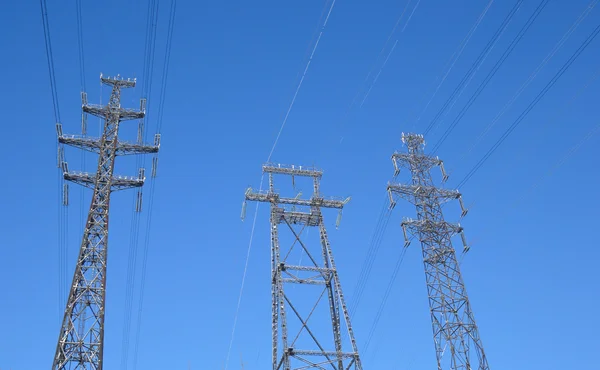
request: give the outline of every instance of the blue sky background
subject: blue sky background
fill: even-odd
[[[164,115],[162,144],[155,193],[137,368],[221,369],[226,359],[250,235],[254,205],[243,224],[239,218],[244,189],[259,186],[261,165],[269,154],[314,43],[325,1],[257,1],[199,2],[179,0],[178,4]],[[471,211],[462,222],[472,246],[461,267],[490,364],[494,369],[590,369],[596,367],[599,324],[592,311],[600,302],[597,237],[598,134],[591,137],[559,167],[555,164],[600,123],[598,106],[599,80],[588,83],[600,66],[600,40],[595,40],[474,177],[461,190]],[[322,187],[325,194],[352,197],[338,231],[334,227],[336,212],[326,214],[331,241],[346,297],[350,302],[381,209],[386,183],[393,175],[390,153],[401,148],[400,135],[402,131],[423,131],[454,89],[515,2],[495,1],[442,87],[416,125],[415,112],[422,111],[444,66],[487,3],[470,0],[442,1],[422,0],[402,33],[403,22],[392,36],[381,58],[377,58],[407,2],[339,0],[335,6],[273,156],[274,162],[317,165],[325,170]],[[1,217],[0,258],[0,369],[26,370],[50,367],[59,330],[58,205],[55,131],[40,11],[37,2],[5,2],[0,16],[3,124]],[[438,152],[452,175],[448,186],[456,185],[542,89],[600,21],[600,9],[594,9],[474,151],[462,156],[585,8],[589,0],[553,1],[546,8]],[[363,347],[402,247],[401,216],[414,216],[414,207],[400,202],[394,211],[353,324],[365,369],[423,369],[436,367],[420,251],[416,243],[411,244],[368,350]],[[90,103],[106,102],[109,90],[99,88],[99,73],[142,78],[147,2],[112,1],[82,3],[87,92]],[[263,206],[259,211],[229,368],[240,369],[240,355],[247,370],[269,368],[271,347],[268,208]],[[133,192],[122,192],[112,198],[105,348],[105,369],[120,368]],[[63,131],[77,133],[80,129],[80,89],[75,1],[49,2],[48,7]],[[539,3],[527,0],[448,116],[427,138],[431,149]],[[70,282],[90,193],[70,186],[68,277]],[[156,127],[156,112],[169,4],[163,1],[160,10],[153,94],[149,101],[151,127]],[[139,269],[136,279],[129,368],[133,368],[133,353],[140,282]],[[123,93],[123,106],[138,107],[141,88]],[[72,170],[82,168],[81,154],[71,148],[66,155]],[[395,41],[399,40],[375,84],[365,79],[370,71],[378,72]],[[125,160],[116,167],[120,174],[135,175],[134,162]],[[136,123],[123,123],[122,137],[134,140]],[[448,220],[459,220],[458,205],[445,207]],[[365,104],[350,104],[358,93],[360,101],[372,86]],[[91,171],[95,158],[88,154],[85,168]],[[97,120],[90,118],[90,133],[96,135]],[[584,85],[588,88],[570,100]]]

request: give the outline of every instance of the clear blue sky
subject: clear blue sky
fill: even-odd
[[[137,368],[221,369],[226,357],[251,228],[252,210],[243,224],[239,216],[245,188],[259,185],[261,164],[267,157],[306,63],[325,2],[321,1],[178,1],[163,127],[163,137],[154,206]],[[466,204],[474,205],[463,224],[472,246],[461,267],[492,369],[597,369],[599,323],[591,310],[600,304],[597,234],[599,136],[593,136],[548,177],[539,180],[599,122],[599,80],[593,81],[571,104],[566,104],[599,68],[600,42],[597,38],[462,190]],[[388,42],[384,58],[397,39],[398,43],[375,84],[364,80],[373,66],[378,73],[383,59],[376,59],[407,1],[337,1],[272,159],[280,163],[314,164],[324,169],[323,191],[329,195],[352,196],[339,230],[334,229],[335,212],[326,215],[333,249],[346,295],[350,301],[380,210],[385,187],[393,172],[389,154],[401,147],[400,132],[413,130],[416,111],[422,110],[445,64],[485,6],[484,1],[421,1],[404,32],[402,23]],[[58,283],[56,139],[39,3],[6,1],[0,14],[3,125],[0,257],[0,368],[16,370],[42,369],[51,365],[59,328]],[[474,151],[461,157],[587,6],[588,0],[553,1],[549,4],[438,152],[452,176],[448,186],[456,185],[540,91],[600,21],[600,9],[594,9]],[[414,242],[407,254],[370,347],[361,353],[365,369],[430,369],[436,367],[419,246]],[[146,1],[83,1],[85,64],[89,102],[100,102],[99,73],[141,78],[146,18]],[[238,369],[241,354],[248,370],[269,368],[271,343],[268,209],[260,208],[229,369]],[[105,369],[120,367],[126,274],[133,192],[114,195],[112,203],[105,347]],[[77,133],[80,128],[80,90],[75,1],[48,2],[63,131]],[[414,208],[402,202],[395,209],[353,324],[361,350],[402,246],[401,216],[414,216]],[[441,107],[515,2],[496,0],[415,129],[422,131]],[[427,139],[433,146],[539,3],[527,0],[446,119]],[[72,184],[69,217],[69,283],[82,231],[80,190]],[[167,3],[161,4],[154,92],[158,92],[166,31]],[[123,106],[137,107],[141,89],[123,94]],[[79,152],[70,149],[66,154],[72,169],[81,168]],[[116,167],[120,174],[135,174],[134,163],[125,161]],[[346,113],[357,92],[360,100],[371,86],[369,98]],[[156,95],[149,100],[151,127],[156,124]],[[122,137],[134,139],[135,123],[125,123]],[[447,219],[458,220],[457,206],[447,208]],[[133,318],[137,318],[138,273]],[[94,135],[98,121],[90,118],[90,129]],[[83,205],[86,213],[90,196],[86,190]]]

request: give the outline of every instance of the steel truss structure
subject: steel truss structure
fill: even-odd
[[[465,252],[469,250],[461,225],[445,222],[441,204],[451,200],[458,199],[464,217],[467,213],[460,192],[453,190],[446,190],[435,187],[430,171],[432,167],[439,166],[442,173],[442,182],[448,179],[441,160],[424,154],[425,141],[422,135],[402,133],[402,140],[408,149],[408,153],[394,153],[392,157],[396,176],[400,171],[401,167],[408,168],[412,177],[412,183],[408,185],[393,183],[389,183],[387,188],[390,198],[392,208],[395,204],[395,198],[400,197],[414,204],[417,212],[417,219],[404,219],[401,225],[403,229],[406,247],[410,242],[407,233],[414,235],[421,243],[438,369],[490,370],[461,274],[455,251],[451,241],[452,236],[460,233]]]
[[[349,316],[323,219],[321,208],[333,208],[341,211],[350,199],[324,198],[320,193],[319,187],[322,171],[312,168],[266,164],[263,168],[263,172],[268,174],[270,188],[264,192],[248,189],[245,194],[244,209],[247,201],[267,202],[271,204],[270,221],[271,225],[272,339],[272,370],[326,369],[331,368],[335,370],[362,369],[361,363]],[[294,183],[296,177],[312,178],[313,193],[311,199],[289,198],[282,197],[275,190],[273,181],[274,175],[289,175]],[[322,291],[313,306],[309,299],[294,300],[290,295],[291,287],[284,289],[290,284],[298,284],[310,287],[312,292]],[[319,233],[321,258],[316,257],[316,244],[312,249],[302,236],[304,229],[316,227]],[[306,265],[288,263],[290,252],[295,247],[300,248],[306,256]],[[321,312],[331,320],[331,325],[309,325],[309,321],[316,311]],[[280,225],[293,242],[289,250],[282,249],[280,245]],[[312,308],[308,315],[302,316],[298,305],[308,303]],[[329,313],[318,304],[325,296],[329,304]],[[298,325],[300,330],[296,333],[291,324]],[[288,316],[295,317],[294,323],[289,322]]]
[[[93,189],[92,199],[70,290],[53,362],[52,369],[85,369],[102,370],[103,364],[104,325],[105,311],[109,207],[111,191],[140,187],[144,184],[145,176],[142,168],[137,177],[113,176],[116,155],[158,153],[161,136],[155,135],[154,145],[132,144],[118,141],[119,123],[126,120],[143,119],[145,112],[145,99],[141,103],[140,111],[122,108],[120,104],[121,89],[135,87],[135,80],[124,80],[119,77],[101,77],[101,83],[112,87],[108,105],[104,106],[87,104],[86,94],[82,93],[83,123],[87,113],[104,119],[102,137],[95,139],[83,136],[63,135],[61,125],[57,124],[58,139],[60,143],[97,153],[98,157],[97,173],[93,174],[78,172],[69,172],[67,163],[58,155],[65,179]]]

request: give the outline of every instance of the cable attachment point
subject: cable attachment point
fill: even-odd
[[[461,195],[459,195],[458,198],[461,209],[461,218],[465,217],[467,215],[468,211],[468,210],[469,209],[465,208],[463,200]]]
[[[445,169],[443,162],[443,161],[440,160],[439,165],[442,175],[442,182],[446,182],[448,180],[449,176],[446,172]]]
[[[341,222],[342,216],[342,209],[340,209],[338,213],[338,215],[336,221],[336,229],[338,229]]]
[[[142,210],[142,202],[143,198],[142,191],[138,189],[136,201],[135,212],[136,212],[140,213]]]
[[[463,253],[467,253],[470,249],[470,246],[468,246],[465,235],[464,234],[464,230],[459,224],[459,234],[460,234],[463,245]]]
[[[63,203],[62,201],[63,206],[68,206],[69,204],[69,188],[68,183],[64,183],[63,186]]]
[[[409,238],[408,237],[406,227],[407,226],[406,221],[404,221],[401,223],[402,231],[403,229],[403,234],[405,242],[404,245],[405,248],[409,246],[411,242]]]

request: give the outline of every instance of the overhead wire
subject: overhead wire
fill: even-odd
[[[518,0],[509,12],[482,50],[467,72],[463,77],[459,83],[428,125],[424,131],[424,135],[427,136],[434,127],[456,102],[474,77],[477,72],[490,53],[496,45],[500,38],[504,33],[514,17],[519,10],[524,0]]]
[[[437,85],[433,93],[417,117],[415,122],[413,124],[413,130],[420,120],[422,116],[426,111],[444,83],[457,62],[461,57],[463,52],[481,23],[484,19],[495,0],[490,0],[485,7],[469,30],[466,36],[462,39],[457,48],[453,53],[442,69],[442,78]],[[439,75],[435,81],[439,80]],[[424,101],[425,95],[422,101]]]
[[[350,301],[349,308],[351,318],[355,315],[362,298],[376,258],[377,256],[392,213],[389,204],[387,191],[384,195],[384,201],[380,211],[380,214],[377,222],[364,260]],[[484,18],[492,4],[494,0],[490,0],[487,4],[474,23],[467,34],[461,41],[458,47],[454,52],[442,70],[444,72],[449,64],[450,66],[444,77],[437,87],[429,101],[430,103],[458,59],[481,22]],[[422,111],[421,114],[427,109],[428,103]],[[395,29],[397,27],[402,17],[396,23]],[[504,32],[501,27],[500,32]],[[391,37],[390,34],[388,41]]]
[[[403,247],[397,260],[382,299],[376,313],[375,317],[367,335],[367,339],[363,347],[363,351],[367,351],[369,347],[384,310],[392,290],[394,284],[403,262],[406,255],[408,249],[407,247]]]
[[[155,179],[151,176],[150,187],[149,203],[146,221],[145,235],[143,249],[141,272],[140,288],[136,327],[134,354],[134,369],[137,369],[141,329],[146,277],[149,246],[153,211],[155,188]],[[162,124],[167,88],[167,84],[174,29],[175,25],[177,2],[176,0],[172,0],[169,12],[169,20],[167,28],[167,38],[164,57],[160,92],[158,106],[157,123],[156,132],[160,135],[162,128]],[[149,95],[152,81],[150,77],[148,92]],[[154,50],[152,50],[151,64],[153,64]],[[154,36],[156,33],[156,26],[154,30]],[[156,153],[155,158],[159,158]]]
[[[507,103],[502,108],[488,125],[478,136],[459,160],[460,163],[467,155],[471,153],[474,149],[489,132],[514,103],[522,93],[535,79],[539,73],[554,56],[564,45],[565,43],[589,14],[597,4],[599,0],[592,0],[586,7],[549,53],[523,83]]]
[[[125,289],[125,303],[120,366],[122,370],[127,370],[129,363],[129,353],[131,336],[132,314],[137,271],[140,228],[140,214],[137,203],[139,202],[139,193],[132,194],[132,204],[130,230],[130,240],[129,247]],[[147,7],[145,40],[143,57],[144,55],[142,78],[141,98],[147,101],[151,90],[151,81],[153,76],[154,54],[156,39],[156,32],[158,17],[158,9],[159,3],[155,0],[150,0]],[[145,116],[138,124],[138,141],[142,140],[139,144],[145,143],[145,123],[149,121],[148,115],[149,111],[148,104],[146,104],[146,109]],[[136,169],[141,168],[144,162],[143,155],[136,155]]]
[[[573,63],[589,45],[593,41],[600,31],[600,25],[598,25],[588,36],[572,55],[533,100],[508,128],[496,142],[476,164],[465,176],[458,184],[457,188],[460,188],[466,184],[472,177],[487,161],[490,157],[498,148],[511,134],[525,118],[529,113],[539,102],[569,68]]]
[[[57,209],[58,213],[57,228],[58,269],[57,273],[58,277],[57,291],[58,301],[57,303],[58,307],[57,312],[60,321],[62,321],[66,296],[64,289],[66,285],[66,265],[67,249],[66,242],[67,238],[65,213],[63,203],[64,180],[62,170],[62,165],[64,156],[63,145],[57,142],[56,150],[57,154],[57,165],[58,169],[57,174]],[[52,46],[47,6],[46,0],[40,0],[40,7],[43,29],[46,57],[50,86],[55,124],[61,124],[58,92],[57,90]]]
[[[507,47],[503,53],[481,83],[444,133],[434,146],[431,154],[435,154],[461,120],[495,75],[502,66],[506,60],[511,54],[527,32],[534,23],[547,4],[549,0],[542,0],[528,19],[525,24]]]
[[[129,353],[131,336],[132,314],[138,264],[141,209],[142,194],[141,189],[132,195],[132,210],[127,272],[125,288],[125,304],[120,369],[126,370],[129,364]],[[159,2],[155,0],[149,0],[147,7],[145,41],[144,46],[141,97],[146,100],[145,113],[145,117],[141,119],[138,125],[138,143],[142,144],[146,142],[147,132],[150,131],[145,128],[146,122],[149,122],[149,114],[150,110],[147,102],[151,95],[156,45],[156,36],[159,11]],[[139,153],[136,157],[136,169],[145,167],[145,155]],[[140,325],[139,319],[136,323],[136,333]],[[137,359],[136,357],[133,362],[136,363]]]
[[[397,39],[394,44],[374,78],[361,102],[359,107],[362,108],[366,100],[370,94],[373,88],[377,82],[390,57],[395,49],[397,44],[399,40]],[[416,4],[413,8],[408,18],[405,23],[400,32],[401,34],[404,32],[413,16],[419,5],[422,0],[418,0]],[[388,43],[391,36],[395,31],[406,10],[406,6],[399,19],[393,29],[384,46]],[[407,8],[410,3],[412,1],[408,1]],[[368,73],[371,74],[371,72]]]
[[[305,66],[290,103],[287,109],[271,149],[267,158],[267,163],[271,161],[272,156],[277,146],[278,142],[286,124],[308,71],[330,17],[335,5],[336,0],[332,0],[330,6],[322,26],[315,42],[308,60]],[[234,340],[245,284],[249,261],[255,230],[257,216],[260,202],[257,202],[256,205],[250,235],[250,239],[248,244],[240,288],[236,307],[235,311],[230,340],[226,356],[224,370],[228,370],[230,355]],[[264,173],[262,173],[259,188],[261,191],[264,183]]]
[[[407,11],[412,0],[408,0],[400,15],[395,23],[384,44],[368,72],[366,77],[359,87],[350,104],[346,109],[340,121],[340,131],[343,127],[346,119],[358,100],[359,97],[364,90],[367,83],[371,77],[374,73],[392,37],[395,33],[403,18]],[[372,87],[372,81],[371,84],[367,85],[369,91]],[[391,52],[389,52],[385,60],[389,59]],[[343,139],[343,137],[341,137],[340,144]],[[380,67],[380,71],[384,67]],[[364,98],[362,101],[364,102]]]

